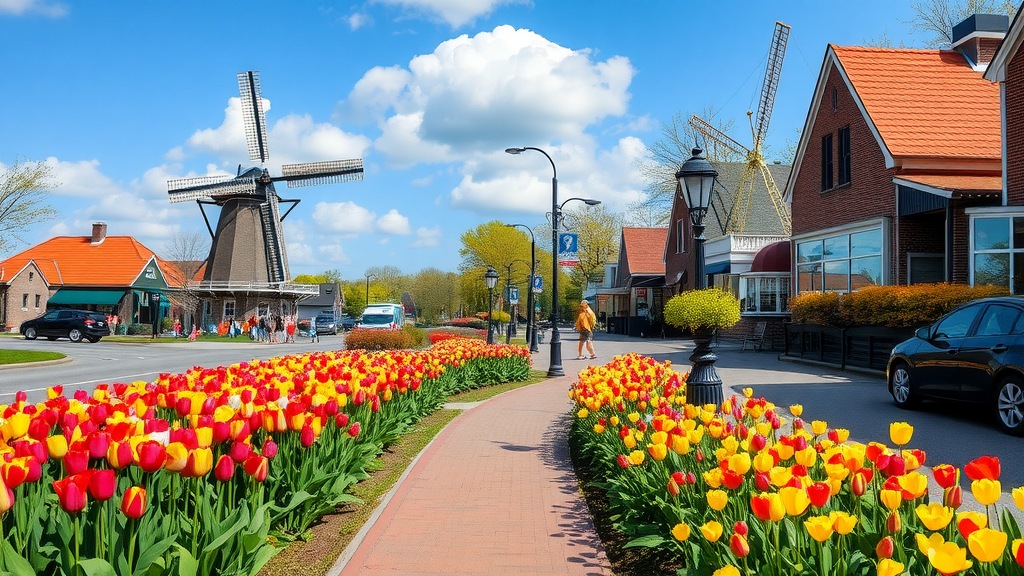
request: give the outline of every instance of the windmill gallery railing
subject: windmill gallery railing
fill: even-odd
[[[301,284],[286,282],[227,281],[191,281],[187,283],[189,289],[195,291],[212,291],[265,292],[284,293],[314,296],[319,294],[319,287],[315,285]]]

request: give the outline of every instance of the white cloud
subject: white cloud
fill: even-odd
[[[397,235],[407,235],[411,234],[411,230],[408,217],[401,215],[396,209],[392,209],[377,220],[377,230],[383,233]]]
[[[363,123],[382,119],[386,111],[402,94],[412,79],[411,73],[399,66],[385,67],[378,67],[371,68],[356,84],[346,100],[338,103],[335,113],[336,118],[350,122]]]
[[[70,235],[71,231],[69,226],[62,220],[52,226],[49,230],[49,234],[51,237],[60,236],[65,236]]]
[[[54,194],[62,196],[97,198],[121,189],[120,185],[99,170],[100,164],[98,160],[90,160],[73,162],[61,161],[54,157],[48,157],[45,162],[53,169],[54,179],[60,184],[53,189]]]
[[[410,183],[411,185],[420,187],[424,187],[428,186],[432,183],[433,177],[431,174],[422,178],[413,179]]]
[[[319,263],[319,260],[315,257],[313,249],[310,245],[299,242],[286,242],[286,248],[290,268],[294,265],[310,265]]]
[[[376,0],[385,4],[400,6],[413,12],[424,13],[433,18],[446,22],[454,28],[459,27],[472,21],[478,17],[488,14],[498,5],[509,3],[509,0]]]
[[[352,260],[345,254],[343,247],[340,245],[335,244],[333,245],[324,245],[319,247],[319,253],[327,258],[328,262],[347,264]]]
[[[376,214],[350,201],[339,203],[320,202],[315,205],[312,217],[315,223],[323,230],[338,233],[349,237],[364,233],[370,233],[374,231],[374,223],[376,219]]]
[[[367,14],[363,13],[355,13],[347,18],[350,29],[354,31],[372,22],[371,18]]]
[[[0,15],[6,14],[17,15],[21,15],[31,13],[37,13],[52,17],[59,17],[68,14],[68,8],[66,4],[58,1],[40,0],[0,0]]]
[[[412,247],[433,247],[438,246],[440,237],[443,235],[439,225],[429,229],[424,227],[418,228],[416,233],[417,239],[409,245]]]

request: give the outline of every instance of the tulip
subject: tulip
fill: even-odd
[[[628,458],[631,464],[636,466],[640,465],[644,462],[645,458],[644,452],[638,450],[634,450],[629,454]]]
[[[986,515],[979,512],[968,511],[957,514],[957,528],[965,539],[968,539],[972,533],[987,526],[988,520]]]
[[[830,484],[819,482],[809,485],[806,490],[811,503],[813,505],[818,508],[822,508],[827,504],[831,491]]]
[[[952,575],[967,570],[973,566],[973,562],[966,559],[967,550],[959,547],[954,542],[945,542],[940,547],[933,549],[928,552],[928,558],[930,563],[937,571],[946,576]]]
[[[846,535],[852,532],[858,521],[857,517],[841,511],[834,511],[829,514],[829,518],[833,523],[833,529],[842,536]]]
[[[730,538],[730,550],[739,558],[745,558],[750,552],[750,548],[745,536],[738,534],[733,534]]]
[[[678,483],[674,479],[670,478],[667,484],[667,490],[671,496],[676,497],[680,494],[680,487]]]
[[[769,493],[765,492],[751,497],[751,510],[757,517],[763,521],[779,522],[785,515],[786,510],[781,498],[778,493]]]
[[[107,469],[105,470],[95,470],[89,475],[88,482],[88,490],[89,494],[93,499],[101,502],[110,499],[114,494],[116,490],[117,484],[116,474],[114,470]]]
[[[128,442],[112,442],[108,448],[106,457],[108,462],[112,468],[119,470],[127,466],[132,463],[133,457],[131,446]]]
[[[348,431],[348,435],[354,438],[358,436],[360,431],[360,422],[355,422],[349,427]]]
[[[901,492],[896,490],[888,490],[884,489],[879,492],[881,502],[890,510],[894,510],[898,508],[903,501],[903,497]]]
[[[206,475],[213,468],[213,456],[212,451],[208,448],[199,448],[190,452],[185,467],[181,472],[182,476],[189,477],[201,477]]]
[[[903,574],[905,568],[904,564],[898,562],[887,558],[883,558],[878,563],[876,567],[877,571],[877,576],[898,576]]]
[[[974,558],[982,562],[992,562],[1001,557],[1007,543],[1007,534],[999,531],[983,528],[972,533],[968,538],[968,545],[971,553]]]
[[[867,481],[863,473],[857,472],[851,481],[851,490],[854,495],[858,497],[863,496],[866,491],[867,485]]]
[[[27,480],[29,473],[29,465],[28,461],[32,457],[22,457],[18,458],[14,458],[9,462],[4,463],[0,471],[0,477],[5,485],[10,488],[16,488]]]
[[[234,473],[235,468],[235,464],[231,457],[225,454],[220,456],[214,469],[214,474],[217,479],[222,482],[225,482],[231,479]]]
[[[269,462],[267,458],[252,453],[246,460],[244,464],[244,469],[246,473],[253,477],[257,482],[264,482],[268,475],[268,466]]]
[[[877,556],[881,559],[886,559],[891,558],[895,548],[894,540],[889,536],[884,536],[878,543],[875,548]]]
[[[707,502],[711,508],[717,511],[720,511],[724,509],[728,503],[728,494],[722,490],[709,490],[706,495]]]
[[[739,570],[735,567],[731,565],[727,565],[715,571],[711,576],[740,576]]]
[[[893,443],[898,446],[903,446],[909,443],[912,437],[914,431],[913,426],[905,422],[895,422],[890,424],[890,438]]]
[[[268,437],[264,443],[263,447],[261,451],[262,455],[269,459],[273,459],[277,455],[278,451],[278,447],[276,443]]]
[[[804,525],[809,534],[818,542],[822,543],[828,540],[834,532],[833,526],[833,522],[828,516],[818,516],[809,518],[804,521]]]
[[[152,473],[164,467],[167,460],[167,451],[164,445],[152,440],[148,440],[142,442],[137,445],[136,450],[138,458],[136,462],[142,470],[148,473]]]
[[[179,442],[170,442],[165,449],[166,455],[166,459],[165,466],[169,471],[176,472],[182,471],[188,462],[189,454],[187,449],[183,443]]]
[[[300,441],[303,446],[308,448],[313,444],[316,439],[316,437],[312,428],[310,425],[304,425],[301,430],[300,437]]]
[[[1015,504],[1019,509],[1024,510],[1024,487],[1019,487],[1012,490],[1012,497]]]
[[[898,478],[898,483],[902,492],[902,496],[904,500],[912,500],[921,497],[927,493],[928,488],[927,477],[917,472],[912,472]]]
[[[974,480],[971,485],[971,491],[977,501],[981,504],[987,506],[996,503],[999,499],[1001,495],[1001,483],[997,480],[990,480],[986,478],[978,480]]]
[[[667,455],[668,447],[664,444],[652,444],[648,446],[648,451],[652,458],[657,461],[663,461]]]
[[[898,510],[893,510],[888,517],[886,523],[886,529],[889,533],[893,534],[901,532],[902,526],[901,517]]]
[[[624,455],[620,454],[616,457],[619,465],[623,468],[627,468],[631,465],[628,457]]]
[[[978,480],[985,479],[994,481],[999,479],[1001,472],[1000,463],[998,457],[990,456],[982,456],[972,461],[965,466],[964,470],[969,479],[974,480]]]
[[[710,521],[700,527],[701,532],[707,541],[713,543],[719,540],[723,532],[723,526],[716,521]]]
[[[85,508],[87,501],[87,494],[89,479],[87,474],[75,474],[53,482],[52,485],[58,497],[59,504],[64,511],[70,514],[76,514]]]
[[[927,505],[923,504],[919,505],[916,509],[916,513],[926,528],[932,531],[938,531],[944,529],[954,517],[954,509],[950,507],[946,507],[936,501]]]
[[[111,443],[110,435],[104,432],[94,432],[88,436],[87,443],[90,457],[93,459],[100,459],[105,458]]]
[[[790,516],[800,516],[805,512],[810,503],[807,493],[803,488],[789,487],[785,487],[780,490],[779,494],[785,507],[786,513]]]
[[[63,459],[65,470],[69,475],[73,475],[83,472],[88,468],[89,454],[88,450],[69,450],[65,455]]]
[[[68,443],[65,436],[61,434],[46,438],[46,444],[49,456],[55,459],[63,459],[68,450]]]
[[[735,533],[745,537],[748,533],[749,529],[747,523],[743,521],[738,521],[734,524],[733,529]]]
[[[799,418],[802,414],[803,410],[803,406],[799,404],[789,405],[789,411],[794,417]]]
[[[245,443],[235,441],[232,445],[229,454],[232,459],[233,460],[238,463],[244,462],[248,457],[252,451],[251,446]]]
[[[958,481],[959,469],[948,464],[940,464],[932,468],[933,476],[941,488],[947,489],[955,485]]]
[[[827,422],[821,421],[812,421],[812,431],[815,436],[820,436],[826,432],[828,427]]]
[[[672,534],[674,538],[678,541],[682,542],[687,540],[691,533],[689,526],[683,523],[680,523],[675,525],[672,529]]]
[[[943,504],[952,508],[957,509],[962,505],[963,499],[963,494],[960,485],[955,485],[944,490],[943,499]]]
[[[122,512],[131,519],[139,519],[145,512],[147,508],[147,498],[145,488],[134,486],[126,490],[122,499],[121,508]]]

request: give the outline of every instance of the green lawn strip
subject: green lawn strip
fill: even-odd
[[[450,396],[446,402],[459,403],[476,402],[488,399],[499,394],[522,387],[537,383],[546,379],[546,372],[539,370],[531,370],[530,374],[526,380],[519,382],[512,382],[484,387],[470,390]]]
[[[0,365],[36,362],[62,359],[66,357],[65,354],[57,352],[16,350],[0,350]]]

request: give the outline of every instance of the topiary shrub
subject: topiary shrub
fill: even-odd
[[[502,311],[494,311],[494,321],[500,323],[508,323],[511,319],[510,315],[506,312]],[[481,315],[484,321],[485,327],[486,329],[486,321],[488,314],[483,312]]]
[[[361,349],[369,351],[408,349],[413,348],[413,340],[409,333],[403,330],[384,330],[360,328],[355,328],[348,333],[345,338],[345,349]]]
[[[666,323],[681,329],[693,332],[712,330],[731,327],[740,320],[740,312],[739,301],[729,292],[716,288],[685,291],[669,300],[664,309],[664,318]]]
[[[127,335],[152,335],[153,331],[153,325],[151,324],[132,323],[127,325]]]
[[[474,317],[465,317],[452,319],[446,323],[455,327],[471,328],[486,330],[487,324],[486,320]]]

